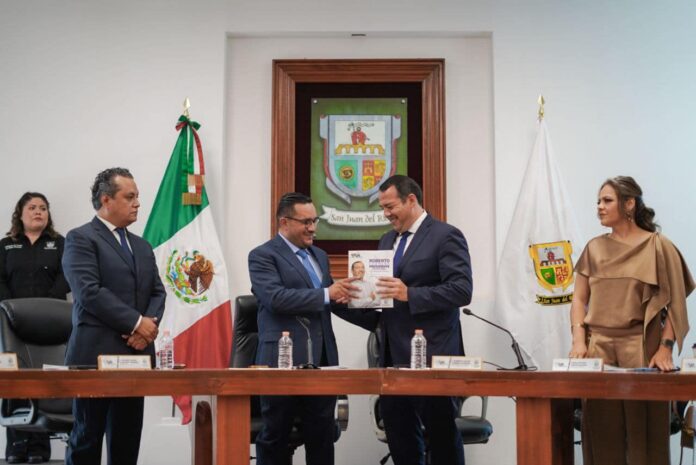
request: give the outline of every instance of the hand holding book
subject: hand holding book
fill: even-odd
[[[394,299],[401,301],[408,301],[408,287],[399,278],[391,277],[379,277],[376,284],[378,295],[382,298]]]
[[[329,299],[341,304],[348,304],[352,299],[356,297],[360,289],[352,283],[357,279],[355,278],[346,278],[334,282],[329,288]]]

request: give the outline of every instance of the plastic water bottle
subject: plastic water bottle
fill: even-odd
[[[160,342],[160,349],[158,354],[159,368],[162,369],[174,369],[174,342],[169,330],[165,329],[163,333],[163,336]]]
[[[423,369],[427,368],[427,359],[426,355],[427,349],[427,342],[423,334],[423,329],[416,329],[413,337],[411,341],[411,362],[410,367],[413,369]]]
[[[288,331],[283,331],[281,337],[278,342],[278,368],[285,369],[291,369],[293,366],[293,342]]]

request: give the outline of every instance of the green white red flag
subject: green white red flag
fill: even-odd
[[[197,132],[199,124],[182,115],[176,125],[179,135],[156,197],[143,237],[152,245],[162,281],[167,291],[166,307],[160,326],[159,338],[167,328],[174,339],[175,363],[183,363],[188,368],[223,368],[229,365],[232,334],[231,310],[227,271],[203,181],[205,173],[202,148]],[[191,421],[191,396],[177,396],[173,398],[182,412],[184,425]]]

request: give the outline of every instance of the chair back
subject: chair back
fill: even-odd
[[[255,364],[258,342],[258,325],[257,320],[258,306],[256,297],[252,295],[243,295],[235,298],[234,312],[233,335],[230,363],[230,367],[237,368],[246,368]],[[255,439],[262,426],[260,400],[258,396],[251,396],[250,403],[251,428],[250,429],[250,443],[255,443]]]
[[[0,302],[0,351],[17,353],[19,368],[42,368],[44,363],[63,365],[65,352],[72,327],[71,317],[72,313],[72,305],[64,300],[45,298],[25,298],[23,299],[10,299]]]
[[[12,352],[17,354],[19,368],[30,368],[41,369],[44,364],[63,365],[67,345],[72,329],[72,304],[64,300],[47,298],[24,298],[20,299],[10,299],[0,302],[0,352]],[[57,414],[70,414],[72,410],[72,399],[41,399],[35,401],[38,410],[48,413]]]
[[[258,326],[257,319],[258,307],[256,297],[252,295],[244,295],[236,297],[235,302],[233,336],[230,366],[236,368],[244,368],[253,365],[255,362],[258,343]]]

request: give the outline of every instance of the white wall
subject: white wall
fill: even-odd
[[[474,259],[476,307],[486,314],[494,286],[495,254],[500,252],[534,136],[537,94],[547,97],[547,119],[557,156],[586,238],[602,232],[594,217],[595,190],[604,178],[618,174],[633,174],[644,187],[646,203],[655,207],[665,233],[679,246],[688,263],[696,267],[696,245],[691,241],[696,223],[689,210],[696,200],[690,174],[696,169],[693,118],[696,108],[696,31],[696,4],[686,0],[657,2],[620,0],[612,2],[503,1],[420,1],[344,2],[228,0],[122,2],[0,0],[0,162],[4,170],[0,187],[0,218],[9,219],[13,204],[24,190],[39,190],[48,194],[59,230],[64,232],[91,217],[87,190],[96,171],[107,166],[124,165],[134,170],[143,203],[138,231],[144,224],[176,136],[173,127],[185,96],[191,97],[193,119],[199,119],[209,173],[208,186],[232,274],[232,292],[247,292],[246,252],[268,236],[269,181],[270,58],[313,56],[414,56],[417,51],[447,58],[448,216],[470,239]],[[514,463],[514,411],[511,401],[495,398],[490,406],[496,432],[490,445],[467,448],[469,463]],[[468,351],[501,362],[510,362],[506,340],[466,321],[465,335]],[[350,435],[338,445],[339,463],[353,463],[354,443],[376,463],[375,442],[362,431],[349,430]],[[344,363],[360,360],[345,348],[362,347],[361,336],[346,326],[336,327]],[[148,409],[148,423],[167,413],[166,401]],[[368,39],[358,42],[346,40],[348,32],[368,32]],[[489,77],[488,87],[460,86],[457,77],[484,84]],[[261,56],[248,55],[241,45],[253,47]],[[468,105],[485,110],[479,120]],[[354,418],[350,428],[367,429]],[[308,44],[307,34],[317,35],[316,44]]]

